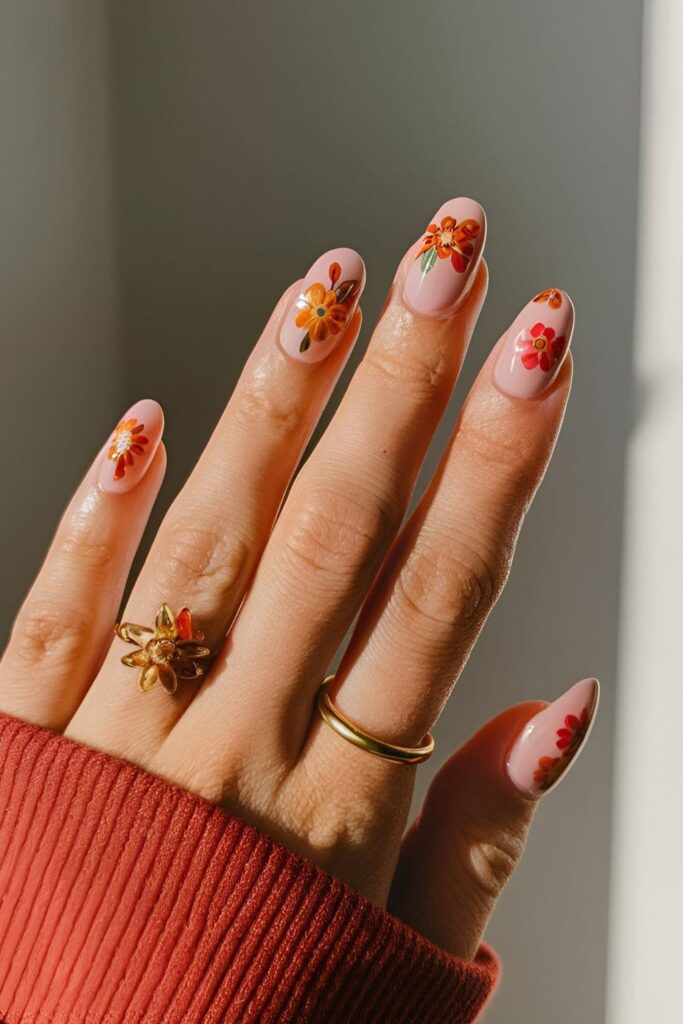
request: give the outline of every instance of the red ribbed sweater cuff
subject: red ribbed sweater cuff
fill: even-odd
[[[0,714],[0,1020],[7,1024],[167,1024],[276,1022],[280,1024],[375,1022],[379,1024],[464,1024],[475,1020],[495,985],[499,967],[494,952],[483,946],[472,964],[449,955],[330,875],[219,808],[128,763],[72,742],[51,732]]]

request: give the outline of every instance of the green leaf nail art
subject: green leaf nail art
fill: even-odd
[[[421,270],[423,274],[429,273],[434,266],[437,260],[437,252],[436,247],[433,247],[424,252],[421,259]]]

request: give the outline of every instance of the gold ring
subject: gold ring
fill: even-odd
[[[115,625],[115,634],[128,643],[137,645],[137,650],[120,658],[122,663],[130,667],[139,668],[138,687],[143,692],[149,691],[158,680],[169,695],[175,693],[179,679],[196,679],[204,675],[205,667],[200,663],[211,656],[211,650],[199,643],[205,639],[201,631],[194,632],[189,608],[184,608],[175,616],[168,604],[164,602],[158,611],[154,628],[127,622]]]
[[[389,743],[372,736],[355,724],[334,706],[329,695],[329,687],[335,677],[331,674],[322,683],[317,693],[317,707],[324,721],[343,738],[364,750],[379,757],[396,763],[409,764],[421,763],[431,756],[435,746],[432,734],[427,734],[424,744],[419,747],[405,747]]]

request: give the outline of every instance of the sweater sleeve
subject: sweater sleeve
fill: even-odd
[[[5,1024],[251,1024],[262,1021],[274,1024],[381,1024],[466,1024],[476,1019],[495,986],[500,967],[493,951],[483,945],[473,963],[451,956],[329,874],[218,807],[125,762],[0,713],[0,1020]]]

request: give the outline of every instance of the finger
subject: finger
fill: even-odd
[[[187,606],[213,651],[222,640],[240,604],[300,456],[338,378],[360,329],[360,313],[356,308],[365,280],[364,262],[352,249],[336,249],[324,254],[311,268],[303,283],[297,282],[282,298],[246,364],[221,419],[193,473],[167,513],[123,614],[127,621],[151,626],[161,603],[168,603],[175,612]],[[130,672],[120,666],[121,645],[116,642],[68,733],[77,739],[133,757],[152,751],[195,693],[197,684],[181,684],[172,699],[160,685],[146,695],[144,717],[139,715],[139,697],[134,676],[126,687]]]
[[[523,853],[537,799],[556,786],[586,742],[597,711],[599,688],[597,681],[591,678],[576,684],[552,704],[527,703],[508,709],[481,729],[445,765],[434,778],[419,817],[405,836],[390,896],[388,909],[445,950],[469,960],[474,957],[497,899]]]
[[[473,200],[454,199],[435,220],[447,222],[443,234],[451,245],[451,220],[480,226],[475,243],[460,239],[471,258],[455,269],[449,261],[447,244],[431,269],[421,270],[423,240],[412,247],[402,262],[383,313],[362,360],[327,431],[294,482],[229,639],[219,685],[204,686],[179,727],[178,743],[186,750],[193,737],[206,737],[206,729],[224,733],[226,721],[234,731],[239,720],[247,731],[259,728],[259,749],[264,751],[266,724],[277,756],[294,756],[308,725],[310,706],[301,680],[318,681],[351,623],[402,520],[420,466],[454,386],[486,291],[487,274],[480,260],[485,230],[484,212]],[[432,290],[432,315],[415,314],[404,297],[415,274],[432,274],[438,279]],[[264,722],[263,699],[267,692],[270,723]],[[244,690],[245,679],[255,679],[256,686]]]
[[[126,413],[95,460],[65,512],[44,563],[18,615],[0,667],[0,707],[4,712],[55,730],[63,730],[90,685],[111,642],[112,630],[130,567],[165,473],[166,457],[161,440],[164,417],[160,406],[151,400],[141,400]]]
[[[573,306],[565,293],[553,292],[562,298],[554,308],[535,300],[526,305],[486,362],[466,401],[448,449],[424,497],[399,538],[373,588],[338,673],[332,696],[340,710],[380,738],[411,746],[417,745],[439,714],[487,616],[506,581],[521,524],[546,469],[558,434],[570,390],[571,360],[560,363],[567,350],[573,323]],[[519,361],[531,352],[543,354],[547,339],[562,339],[554,365],[547,371],[536,365],[527,370]],[[339,742],[331,730],[319,730],[315,742],[326,744],[329,757],[335,757]],[[542,322],[546,335],[535,327]],[[501,377],[508,391],[501,391]]]

